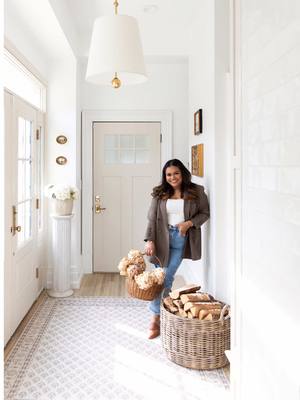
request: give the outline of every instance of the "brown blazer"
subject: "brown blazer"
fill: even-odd
[[[183,258],[198,260],[201,258],[201,226],[209,217],[209,209],[208,200],[202,185],[197,185],[198,199],[192,200],[184,200],[184,213],[185,221],[190,219],[193,223],[193,226],[187,230],[187,235],[183,256]],[[156,255],[160,260],[164,267],[168,266],[169,254],[169,240],[168,219],[166,209],[166,200],[160,199],[156,197],[152,199],[148,214],[148,223],[144,241],[150,240],[154,242],[156,251]],[[150,262],[157,262],[153,257]]]

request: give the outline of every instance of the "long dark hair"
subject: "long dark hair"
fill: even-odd
[[[168,167],[174,166],[178,168],[181,172],[182,177],[181,190],[181,197],[185,199],[193,199],[197,198],[197,193],[195,184],[190,181],[192,177],[190,172],[179,159],[172,159],[167,161],[162,170],[161,184],[153,188],[152,196],[157,197],[161,199],[167,199],[173,196],[174,190],[172,186],[167,182],[166,177],[166,171]]]

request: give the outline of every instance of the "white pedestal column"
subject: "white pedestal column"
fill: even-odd
[[[48,290],[48,294],[53,297],[67,297],[73,294],[71,287],[70,262],[71,264],[71,220],[74,214],[62,216],[55,215],[51,215],[53,224],[52,229],[52,250],[53,270],[52,289]]]

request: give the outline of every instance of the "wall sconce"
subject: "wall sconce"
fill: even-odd
[[[66,136],[62,135],[59,135],[58,137],[57,135],[56,142],[60,144],[65,144],[67,141],[68,140]]]
[[[56,159],[56,163],[60,165],[65,165],[67,162],[67,158],[63,156],[58,156]]]

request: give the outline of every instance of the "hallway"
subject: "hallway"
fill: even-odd
[[[1,118],[4,122],[0,148],[1,228],[0,254],[3,266],[3,318],[7,392],[12,400],[62,400],[88,396],[82,389],[81,374],[97,391],[103,374],[108,397],[116,398],[118,389],[126,399],[150,397],[149,386],[177,400],[189,400],[207,394],[205,400],[231,396],[231,400],[299,400],[300,321],[299,317],[300,211],[300,0],[154,0],[150,3],[145,0],[3,0],[3,45],[3,60]],[[198,228],[180,209],[181,223],[193,230],[197,257],[183,259],[176,273],[176,288],[191,282],[231,308],[230,368],[218,371],[188,371],[167,361],[158,338],[150,343],[145,337],[150,317],[145,304],[128,297],[123,278],[116,274],[118,261],[131,249],[144,249],[148,211],[154,187],[161,184],[163,165],[173,158],[179,159],[192,176],[192,183],[203,187],[209,203],[209,219]],[[132,31],[126,28],[118,41],[110,34],[96,36],[96,84],[91,75],[94,22],[101,20],[133,27]],[[181,191],[177,198],[170,192],[168,200],[188,200]],[[135,387],[134,375],[145,387],[142,392]],[[135,65],[130,74],[124,66],[128,60]],[[148,242],[154,242],[162,237],[160,232]],[[130,31],[138,41],[127,39]],[[169,230],[169,219],[161,217]],[[46,296],[49,289],[57,298]]]

